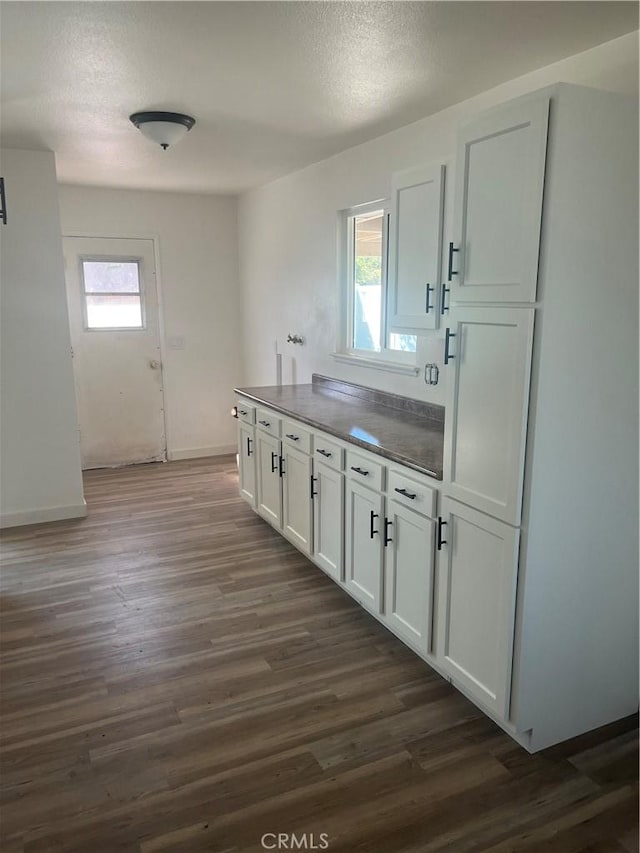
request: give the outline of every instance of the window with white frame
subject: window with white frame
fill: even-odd
[[[144,328],[144,316],[139,259],[119,258],[91,258],[83,257],[81,261],[82,294],[84,305],[85,328],[89,330],[140,330]]]
[[[390,333],[387,328],[387,256],[389,217],[389,210],[386,202],[375,202],[343,211],[340,220],[342,232],[343,339],[341,348],[343,353],[380,360],[400,362],[410,364],[415,363],[416,335]]]

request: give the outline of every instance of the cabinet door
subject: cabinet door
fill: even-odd
[[[280,451],[281,445],[279,439],[261,430],[256,430],[257,482],[257,510],[265,519],[278,528],[282,528],[282,494],[280,470]]]
[[[434,541],[434,521],[418,514],[392,499],[388,504],[388,518],[387,539],[392,540],[386,545],[385,562],[385,619],[398,635],[425,655],[431,652],[431,636],[433,605]]]
[[[445,363],[450,374],[447,378],[447,411],[445,423],[444,478],[451,496],[511,524],[518,525],[520,521],[534,315],[534,309],[514,308],[457,307],[451,311],[451,326],[446,330]]]
[[[238,432],[238,450],[239,484],[240,496],[254,508],[256,504],[256,475],[255,452],[255,428],[240,421]]]
[[[346,489],[346,586],[363,605],[376,613],[381,613],[382,597],[382,565],[383,559],[382,532],[384,521],[382,496],[347,478]]]
[[[284,443],[282,449],[283,516],[283,533],[301,550],[308,555],[312,553],[312,508],[311,491],[312,459],[308,454]]]
[[[343,571],[344,535],[345,524],[344,519],[344,475],[321,463],[316,463],[314,470],[314,545],[315,561],[334,580],[340,582],[344,580]]]
[[[436,165],[409,170],[394,174],[392,184],[392,202],[389,239],[389,296],[388,325],[391,332],[413,332],[437,327],[438,297],[441,274],[443,207],[444,195],[444,165]]]
[[[448,279],[452,284],[452,300],[459,302],[535,302],[546,151],[549,98],[537,97],[507,105],[479,118],[459,132],[457,148],[454,244],[449,249]]]
[[[451,678],[485,706],[504,719],[508,718],[512,657],[519,530],[445,497],[442,507],[442,547],[438,554],[438,660]]]

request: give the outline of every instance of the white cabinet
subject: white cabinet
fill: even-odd
[[[338,582],[343,582],[343,565],[345,520],[344,515],[344,474],[319,461],[314,464],[314,477],[312,485],[314,514],[313,519],[314,543],[314,558],[317,564],[331,577]]]
[[[438,662],[458,685],[503,720],[508,718],[509,708],[519,534],[519,530],[445,497],[442,504],[439,534],[438,569]]]
[[[280,464],[283,487],[282,491],[283,511],[283,532],[297,547],[307,555],[311,554],[313,546],[312,534],[313,512],[311,494],[312,458],[306,453],[293,446],[283,443]]]
[[[390,218],[389,241],[388,326],[391,332],[414,332],[437,327],[438,297],[441,271],[444,187],[445,166],[438,164],[395,173],[392,180],[392,202]]]
[[[257,472],[257,482],[256,486],[257,498],[256,508],[259,514],[276,527],[282,529],[282,493],[280,469],[280,442],[278,438],[257,428],[255,440]]]
[[[239,477],[239,488],[241,497],[254,507],[256,503],[256,474],[255,451],[255,428],[240,421],[238,429],[238,455]]]
[[[449,495],[510,524],[518,525],[520,520],[534,317],[534,309],[459,306],[451,311],[445,341],[445,363],[450,374],[447,378],[447,416],[444,451],[444,476]]]
[[[434,521],[419,514],[395,500],[389,500],[385,528],[385,620],[396,634],[424,655],[431,653],[432,641],[434,552]]]
[[[495,109],[459,130],[457,148],[454,242],[449,245],[447,278],[451,285],[451,297],[454,302],[535,302],[545,167],[549,97],[537,96]]]
[[[382,583],[384,516],[384,499],[380,493],[371,490],[347,478],[346,485],[346,579],[346,587],[363,605],[377,614],[381,613],[382,597]]]

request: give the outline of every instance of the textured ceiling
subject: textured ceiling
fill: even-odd
[[[510,79],[638,28],[638,8],[636,3],[600,2],[5,2],[0,3],[2,63],[2,143],[13,147],[54,149],[61,182],[95,185],[214,192],[239,192],[427,115]],[[178,146],[165,152],[145,139],[128,121],[129,113],[149,109],[181,110],[195,116],[198,124]]]

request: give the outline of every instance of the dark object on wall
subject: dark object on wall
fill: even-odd
[[[0,218],[3,224],[7,224],[7,212],[4,177],[0,177]]]

